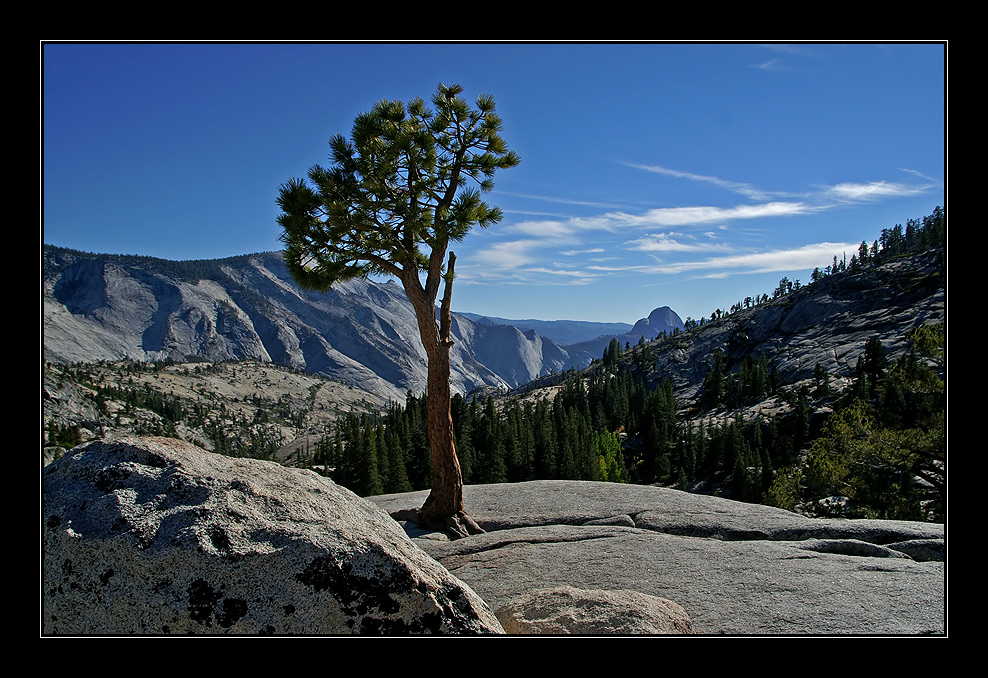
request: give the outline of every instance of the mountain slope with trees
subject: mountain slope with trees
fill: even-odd
[[[549,385],[531,384],[504,398],[454,398],[453,417],[466,483],[487,483],[559,478],[661,484],[779,506],[813,515],[856,516],[943,521],[946,512],[945,215],[938,207],[931,216],[883,231],[880,240],[814,273],[809,285],[783,279],[772,295],[743,300],[728,312],[715,311],[708,320],[688,322],[688,329],[631,346],[612,340],[600,360],[584,370],[566,372]],[[335,478],[363,494],[400,492],[421,487],[420,460],[422,399],[409,393],[404,407],[394,406],[382,416],[353,417],[317,447],[316,455]],[[409,455],[402,475],[395,450]]]

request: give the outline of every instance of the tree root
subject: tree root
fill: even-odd
[[[429,519],[418,509],[404,509],[390,513],[396,521],[412,521],[424,529],[445,532],[453,539],[463,538],[472,535],[486,533],[481,527],[463,511],[449,516],[439,516]]]

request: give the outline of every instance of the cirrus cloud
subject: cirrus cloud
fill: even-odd
[[[663,227],[700,225],[744,219],[754,219],[770,217],[785,217],[809,214],[817,209],[803,202],[788,202],[780,201],[751,205],[740,205],[728,208],[705,206],[662,208],[649,210],[639,215],[623,213],[613,213],[609,215],[614,221],[630,226],[656,226]]]
[[[812,269],[835,256],[842,257],[845,252],[857,252],[857,244],[822,242],[802,246],[797,248],[713,257],[701,260],[677,262],[655,267],[652,272],[670,274],[710,271],[705,277],[723,277],[735,273],[761,273],[807,269]]]
[[[827,190],[829,194],[839,199],[846,200],[870,200],[888,197],[896,197],[916,195],[921,194],[925,189],[921,187],[915,187],[893,182],[883,181],[876,181],[867,183],[857,183],[847,182],[834,185]]]

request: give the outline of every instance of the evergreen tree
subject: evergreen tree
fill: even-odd
[[[330,140],[333,167],[311,166],[307,181],[294,177],[281,186],[278,201],[287,268],[302,286],[325,291],[339,282],[375,274],[391,275],[401,283],[414,310],[428,366],[428,412],[426,417],[433,472],[432,490],[416,517],[422,524],[448,528],[460,535],[482,531],[463,511],[461,468],[456,454],[450,406],[451,297],[456,255],[447,251],[450,244],[462,240],[474,225],[485,227],[500,222],[502,212],[481,200],[481,194],[492,190],[495,171],[514,167],[520,161],[500,137],[501,123],[491,96],[478,97],[475,108],[460,97],[462,87],[440,85],[432,98],[433,111],[420,99],[381,102],[355,119],[350,140],[338,134]],[[437,322],[436,308],[441,286],[443,290]]]
[[[385,492],[389,494],[396,493],[404,493],[412,491],[412,487],[407,476],[403,451],[399,435],[393,431],[387,430],[385,434],[386,438],[386,447],[388,455],[388,473],[385,485]]]
[[[862,368],[868,379],[868,394],[871,399],[875,398],[886,367],[886,361],[880,337],[875,336],[868,340],[865,347]]]
[[[816,363],[814,368],[815,394],[818,397],[824,397],[830,394],[829,376],[825,368],[820,363]]]
[[[718,349],[711,354],[711,361],[710,368],[705,377],[700,397],[701,407],[705,412],[716,408],[723,402],[726,381],[725,368],[725,357],[723,351]]]
[[[804,385],[800,387],[797,393],[795,412],[794,441],[795,446],[799,449],[810,440],[810,407],[807,387]]]
[[[731,498],[741,501],[749,501],[749,490],[748,473],[744,458],[739,456],[735,461],[731,479]]]
[[[456,394],[452,397],[451,406],[451,414],[454,423],[455,439],[457,452],[460,462],[463,479],[465,484],[471,484],[475,482],[474,476],[476,463],[476,452],[473,439],[476,416],[476,401],[466,402],[461,394]]]
[[[507,478],[506,455],[503,426],[494,404],[493,398],[488,397],[477,427],[477,435],[475,444],[478,458],[477,478],[476,482],[485,484],[506,482]]]
[[[611,369],[615,368],[617,365],[622,352],[617,338],[612,338],[604,352],[602,360],[605,367]]]
[[[532,427],[533,431],[535,455],[534,464],[536,477],[544,479],[553,479],[559,477],[558,473],[557,452],[558,446],[555,425],[555,419],[546,400],[540,400],[535,406]]]

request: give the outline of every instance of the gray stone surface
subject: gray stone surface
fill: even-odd
[[[44,469],[42,631],[47,634],[461,634],[503,632],[489,605],[411,542],[398,524],[379,508],[314,473],[249,459],[235,459],[205,452],[181,441],[160,438],[88,443]]]
[[[589,590],[632,590],[682,605],[698,634],[735,634],[798,635],[945,634],[945,538],[943,525],[882,520],[825,520],[808,518],[779,509],[654,487],[566,481],[538,481],[527,483],[465,487],[466,510],[488,533],[454,541],[407,526],[417,542],[459,579],[464,581],[496,610],[509,605],[533,589],[566,586]],[[418,505],[424,498],[425,492],[370,498],[388,511]],[[626,516],[636,527],[615,524],[614,516]]]
[[[692,624],[682,607],[667,600],[628,590],[609,591],[576,589],[568,585],[551,589],[538,589],[525,594],[496,611],[497,616],[507,634],[522,635],[625,635],[658,634],[673,635],[694,633]]]
[[[465,487],[467,510],[489,532],[453,541],[441,534],[401,527],[384,512],[422,505],[426,492],[361,499],[317,475],[264,462],[221,457],[168,438],[86,444],[44,469],[42,631],[47,634],[200,634],[501,633],[502,627],[492,610],[499,611],[515,633],[642,634],[679,632],[660,625],[663,609],[701,634],[809,635],[946,634],[944,525],[892,521],[811,519],[782,510],[661,488],[585,482],[549,481]]]

